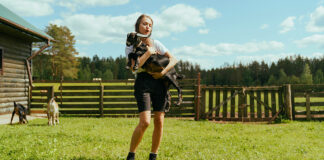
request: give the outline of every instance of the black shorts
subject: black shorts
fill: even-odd
[[[153,107],[153,111],[159,111],[164,112],[167,101],[166,97],[167,93],[167,90],[164,84],[162,79],[155,79],[149,74],[145,72],[137,73],[137,77],[135,81],[134,90],[134,95],[136,99],[139,113],[140,112],[145,111],[150,111],[151,109],[151,102]]]

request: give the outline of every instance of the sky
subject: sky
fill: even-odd
[[[153,27],[152,38],[161,41],[177,59],[200,65],[202,69],[209,69],[223,67],[230,65],[248,64],[254,61],[270,63],[278,61],[278,59],[297,55],[310,58],[324,58],[324,0],[271,0],[266,1],[254,0],[154,0],[0,0],[2,4],[38,28],[43,30],[50,24],[54,24],[66,26],[71,30],[76,40],[76,48],[80,56],[86,56],[91,58],[95,55],[102,57],[114,57],[125,56],[125,43],[127,33],[134,31],[134,24],[139,15],[146,14],[153,18]]]

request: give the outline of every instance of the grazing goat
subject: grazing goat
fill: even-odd
[[[59,124],[59,108],[57,102],[55,101],[55,97],[52,97],[47,106],[47,111],[48,121],[48,125],[56,125],[56,123]]]
[[[19,124],[26,123],[28,123],[28,121],[26,117],[27,113],[27,108],[25,108],[22,104],[18,103],[16,104],[15,100],[14,103],[14,110],[13,110],[10,124],[12,124],[13,118],[16,113],[19,117]]]

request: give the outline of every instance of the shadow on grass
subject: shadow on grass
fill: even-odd
[[[42,126],[48,126],[48,124],[47,123],[43,123],[41,124],[29,124],[28,127]]]

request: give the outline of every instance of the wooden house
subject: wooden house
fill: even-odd
[[[54,40],[45,33],[23,19],[5,7],[0,3],[0,114],[12,112],[13,108],[13,102],[15,101],[22,104],[27,107],[29,104],[29,93],[31,85],[32,76],[30,72],[30,64],[32,57],[33,57],[49,46],[51,40]],[[45,43],[44,47],[35,53],[32,53],[32,42],[43,42]]]

